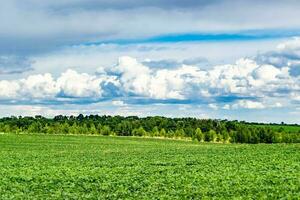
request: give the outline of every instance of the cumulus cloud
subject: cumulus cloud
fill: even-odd
[[[188,103],[206,103],[210,108],[215,109],[221,108],[226,109],[236,109],[240,108],[255,109],[282,107],[299,101],[300,81],[300,77],[294,76],[290,73],[291,66],[277,66],[270,63],[264,63],[254,59],[246,58],[242,58],[238,60],[233,64],[218,65],[208,69],[197,66],[181,64],[183,65],[173,68],[152,68],[134,58],[127,56],[119,58],[118,63],[112,67],[101,67],[101,73],[90,74],[88,73],[81,73],[73,69],[68,69],[55,78],[49,73],[43,74],[31,75],[26,78],[18,80],[6,80],[0,81],[0,99],[5,100],[12,100],[15,102],[36,99],[43,101],[49,100],[54,101],[60,101],[76,99],[76,102],[80,102],[84,103],[87,99],[95,101],[118,98],[125,98],[131,100],[132,98],[147,99],[146,103],[159,102],[151,100],[164,100],[162,102],[169,103],[175,100]],[[297,45],[288,44],[278,50],[280,52],[287,48],[291,51],[290,46],[293,46],[292,50],[298,49]],[[112,104],[117,105],[118,101]],[[217,105],[224,103],[226,105]]]
[[[285,68],[279,69],[269,65],[258,65],[254,60],[246,59],[241,59],[232,65],[227,65],[217,66],[210,70],[202,70],[197,67],[184,65],[175,69],[152,69],[144,65],[133,58],[129,57],[121,57],[117,65],[112,68],[106,73],[98,75],[92,75],[85,73],[80,73],[74,70],[68,70],[63,73],[55,80],[51,74],[46,74],[32,75],[24,79],[12,81],[1,81],[1,87],[10,86],[8,90],[2,90],[2,98],[16,97],[29,98],[37,98],[41,99],[46,98],[64,97],[71,98],[97,98],[125,96],[134,96],[155,99],[172,99],[185,100],[183,99],[195,100],[204,98],[213,101],[215,97],[228,96],[246,98],[250,97],[255,98],[265,98],[280,92],[280,90],[285,88],[295,93],[299,87],[298,78],[289,76]],[[249,104],[245,103],[246,107]]]
[[[0,99],[12,99],[17,98],[18,94],[18,90],[20,89],[20,85],[15,81],[9,81],[3,80],[1,81],[0,82]]]
[[[276,79],[276,78],[280,73],[281,75],[281,71],[275,67],[271,65],[264,65],[259,67],[253,71],[253,77],[256,79],[261,79],[265,81],[270,81]]]
[[[256,59],[259,63],[264,64],[269,64],[274,66],[278,68],[281,68],[288,67],[290,75],[296,77],[300,75],[300,38],[298,37],[293,38],[295,39],[289,40],[278,45],[276,50],[262,54],[258,55]]]
[[[55,80],[50,73],[43,74],[31,75],[24,79],[7,81],[7,80],[0,81],[0,99],[9,99],[18,101],[23,100],[38,99],[43,100],[55,100],[59,98],[99,98],[103,97],[103,90],[100,84],[104,85],[118,83],[111,77],[98,77],[84,73],[79,73],[76,71],[69,69],[63,73]]]
[[[95,76],[92,76],[88,74],[84,73],[81,74],[73,70],[68,70],[62,74],[57,80],[57,84],[61,90],[62,94],[62,96],[73,97],[101,97],[102,92],[100,86],[101,81],[102,83],[102,79]]]
[[[254,101],[245,100],[241,100],[239,101],[231,106],[233,107],[231,108],[237,109],[241,108],[252,109],[264,109],[265,107],[265,105],[263,103]]]
[[[239,100],[231,105],[231,106],[227,104],[225,105],[224,105],[223,109],[238,109],[242,108],[247,109],[257,109],[274,108],[280,108],[284,106],[279,102],[268,102],[268,103],[256,101],[248,100]]]
[[[19,84],[21,97],[20,98],[28,97],[31,98],[39,98],[43,99],[52,98],[59,92],[59,88],[57,84],[53,79],[52,75],[48,73],[42,75],[41,74],[37,75],[31,75],[25,79],[20,80]]]
[[[134,95],[145,96],[147,95],[149,82],[150,80],[150,69],[140,63],[135,59],[130,57],[121,57],[118,64],[115,68],[115,72],[119,74],[120,75],[119,79],[125,91]]]

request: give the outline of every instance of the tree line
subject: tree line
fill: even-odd
[[[245,143],[300,143],[300,132],[295,132],[287,131],[283,128],[274,129],[267,125],[258,127],[253,124],[245,122],[222,120],[187,118],[170,118],[157,116],[141,118],[134,116],[125,117],[119,116],[107,116],[91,115],[85,116],[81,114],[77,116],[66,116],[60,115],[53,118],[46,118],[42,116],[28,117],[6,117],[0,119],[0,132],[7,133],[29,133],[52,134],[78,134],[101,135],[132,136],[164,137],[169,138],[187,138],[203,142]]]

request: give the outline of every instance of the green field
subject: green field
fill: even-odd
[[[119,137],[87,136],[12,135],[0,135],[0,199],[88,199],[198,199],[204,198],[229,199],[300,199],[300,144],[211,144],[171,140]]]

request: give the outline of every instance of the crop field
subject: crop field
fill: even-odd
[[[229,199],[300,199],[300,144],[223,144],[201,143],[189,141],[183,141],[126,137],[79,136],[43,135],[25,135],[3,134],[0,138],[0,199],[121,199]]]

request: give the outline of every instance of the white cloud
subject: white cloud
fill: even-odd
[[[242,109],[240,108],[249,109],[257,109],[274,108],[282,108],[283,106],[283,104],[279,102],[271,102],[273,101],[266,102],[262,102],[250,100],[240,100],[236,102],[231,104],[232,105],[228,104],[223,105],[222,109],[226,110],[237,109]]]
[[[276,102],[273,106],[272,104],[271,107],[278,108],[284,107],[283,106],[280,102]]]
[[[72,97],[101,97],[102,92],[100,86],[101,81],[102,83],[102,79],[95,76],[92,76],[88,74],[84,73],[81,74],[73,70],[68,70],[62,74],[57,80],[57,83],[64,95]]]
[[[273,66],[269,65],[263,65],[257,68],[253,71],[253,75],[255,79],[261,79],[265,81],[271,81],[276,79],[276,77],[282,72],[279,69]]]
[[[241,100],[239,101],[231,106],[233,107],[231,108],[237,109],[241,108],[252,109],[264,109],[265,107],[265,105],[260,102],[258,102],[247,100]]]
[[[1,81],[0,82],[0,99],[12,99],[17,97],[18,95],[18,91],[20,88],[19,84],[15,81],[9,81],[3,80]]]
[[[31,98],[42,98],[40,99],[54,98],[56,94],[60,91],[60,89],[58,85],[54,80],[51,74],[47,73],[46,74],[32,75],[25,79],[20,80],[19,84],[20,90],[21,98],[27,97],[27,96]]]
[[[300,50],[300,39],[299,37],[295,37],[291,40],[289,40],[285,42],[283,42],[277,45],[277,49],[282,52],[283,51],[292,50],[290,51]]]
[[[125,104],[124,101],[118,100],[114,100],[113,102],[112,100],[112,105],[117,106],[126,106],[126,102]]]
[[[129,99],[136,97],[152,100],[166,100],[167,103],[169,99],[185,100],[190,100],[196,102],[206,102],[210,108],[215,109],[221,107],[218,103],[224,103],[222,98],[228,98],[228,106],[223,104],[223,109],[237,108],[260,109],[275,107],[289,106],[299,99],[300,84],[300,77],[292,76],[289,72],[290,66],[278,67],[270,64],[260,63],[253,59],[247,58],[238,59],[234,64],[218,65],[208,69],[203,69],[198,66],[192,66],[184,65],[174,68],[152,68],[145,65],[134,58],[127,56],[119,58],[117,65],[110,67],[101,67],[101,73],[88,74],[90,73],[81,73],[73,69],[69,69],[62,73],[56,78],[52,75],[48,73],[44,74],[31,75],[26,78],[18,80],[12,80],[0,81],[0,98],[5,100],[24,101],[32,99],[36,99],[41,101],[48,100],[57,100],[62,101],[67,98],[69,100],[73,98],[77,101],[96,100],[104,98],[120,98],[125,97]]]
[[[288,75],[285,68],[279,69],[269,65],[259,65],[254,60],[246,59],[239,59],[236,64],[217,66],[210,70],[202,70],[197,67],[184,65],[175,69],[152,69],[140,63],[135,59],[130,57],[121,57],[117,65],[111,69],[107,68],[108,72],[96,75],[92,75],[85,73],[81,73],[70,69],[62,73],[56,80],[48,73],[44,74],[32,75],[24,79],[11,81],[1,81],[0,85],[3,89],[0,94],[2,98],[35,98],[42,99],[53,98],[57,96],[83,98],[101,98],[105,96],[115,97],[116,94],[124,96],[137,96],[146,98],[163,99],[189,99],[214,98],[225,95],[247,97],[267,97],[277,94],[280,90],[285,89],[293,92],[294,97],[298,93],[299,85],[299,79]],[[244,102],[245,106],[251,107],[251,104]],[[289,94],[280,94],[286,96]]]
[[[300,93],[298,92],[292,92],[289,96],[290,99],[296,101],[300,102]]]
[[[208,107],[214,110],[218,110],[218,106],[215,104],[208,104]]]
[[[222,108],[222,109],[229,110],[230,109],[230,105],[229,104],[225,104]]]
[[[144,64],[149,66],[150,68],[171,69],[177,68],[183,63],[195,64],[203,69],[207,69],[219,63],[230,63],[242,57],[249,55],[255,55],[259,51],[265,52],[266,51],[273,50],[280,41],[276,40],[266,41],[225,42],[209,43],[211,42],[192,43],[167,43],[120,45],[110,44],[103,44],[87,46],[83,45],[68,47],[48,54],[31,57],[33,61],[31,67],[35,70],[29,73],[50,73],[56,76],[70,68],[79,72],[83,72],[92,74],[96,71],[99,74],[104,73],[107,69],[116,64],[119,57],[126,55],[139,60]],[[196,58],[199,58],[199,55],[207,59],[210,63],[194,63],[190,61]],[[158,64],[152,65],[144,61],[148,59],[157,63]],[[170,59],[174,63],[170,63]],[[235,51],[230,50],[235,49]]]
[[[119,60],[118,64],[115,68],[115,72],[119,73],[120,75],[120,81],[126,92],[131,93],[132,93],[143,96],[147,96],[148,91],[148,87],[150,79],[150,74],[151,72],[149,68],[145,66],[140,63],[135,59],[130,57],[120,57]]]

